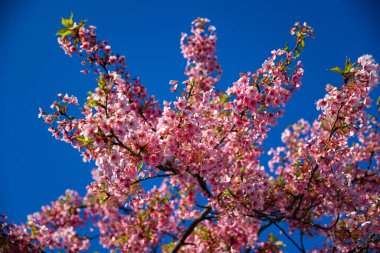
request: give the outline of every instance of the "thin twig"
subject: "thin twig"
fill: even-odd
[[[303,239],[304,237],[304,232],[302,229],[300,232],[300,240],[301,246],[303,251],[305,252],[305,248]]]
[[[297,247],[298,250],[299,248],[300,252],[305,253],[305,250],[304,250],[289,236],[283,228],[279,226],[276,222],[272,223],[278,228],[279,228],[284,235]]]
[[[173,174],[159,174],[154,176],[143,178],[141,178],[131,183],[131,186],[135,184],[139,183],[143,181],[155,178],[169,177],[174,175],[178,175],[175,173],[171,173]]]
[[[157,131],[151,123],[149,122],[148,121],[144,115],[141,108],[138,110],[138,112],[139,114],[144,121],[144,122],[148,124],[152,130],[152,131],[156,132]]]
[[[272,221],[269,221],[268,223],[261,227],[260,228],[258,232],[258,236],[267,228],[272,225]]]

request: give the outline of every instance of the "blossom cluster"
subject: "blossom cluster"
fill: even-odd
[[[85,74],[92,72],[97,76],[97,86],[81,108],[76,97],[60,94],[51,107],[54,111],[50,114],[41,109],[39,116],[50,125],[49,130],[56,138],[68,143],[82,153],[83,161],[95,161],[96,167],[92,172],[93,180],[83,197],[72,191],[28,218],[28,222],[19,226],[2,221],[0,238],[4,243],[4,250],[17,249],[28,251],[60,248],[70,252],[85,251],[89,248],[91,240],[97,239],[102,246],[116,252],[155,252],[159,247],[164,252],[280,252],[285,244],[271,234],[267,239],[259,235],[270,226],[278,230],[302,252],[306,252],[303,240],[318,235],[328,238],[320,252],[338,250],[345,253],[351,250],[376,249],[380,247],[379,222],[379,147],[378,118],[365,112],[371,105],[370,93],[379,82],[379,66],[370,55],[361,56],[356,63],[346,62],[345,69],[337,71],[343,76],[343,86],[337,87],[328,84],[326,96],[315,103],[321,114],[312,124],[302,119],[284,131],[282,138],[284,145],[270,150],[271,158],[267,168],[259,162],[263,152],[263,143],[269,131],[283,115],[286,104],[300,86],[304,71],[299,57],[305,46],[305,38],[314,36],[314,30],[306,24],[296,23],[290,32],[297,39],[294,48],[285,47],[273,51],[257,71],[244,73],[224,92],[214,89],[222,73],[216,54],[216,29],[203,17],[192,22],[191,35],[183,34],[181,38],[181,50],[187,62],[182,91],[174,102],[164,101],[162,109],[155,97],[149,95],[139,78],[131,78],[127,71],[125,57],[114,53],[107,41],[99,41],[93,26],[86,27],[85,21],[76,23],[71,19],[63,19],[58,41],[67,55],[80,57]],[[70,114],[72,107],[78,107],[83,116],[75,117]],[[160,184],[149,189],[144,181],[159,180]],[[289,235],[294,232],[299,233],[301,238],[299,244]],[[177,90],[179,81],[171,80],[172,92]],[[288,229],[283,228],[284,223],[288,224]]]

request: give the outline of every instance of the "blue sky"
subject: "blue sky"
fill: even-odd
[[[47,130],[47,125],[37,118],[38,107],[48,108],[59,92],[77,95],[82,103],[87,91],[95,88],[94,76],[85,76],[80,73],[81,66],[79,61],[64,54],[57,44],[55,33],[60,27],[60,18],[69,16],[73,10],[75,20],[88,19],[88,23],[97,26],[99,38],[108,39],[114,50],[126,56],[128,67],[133,77],[139,76],[150,94],[155,94],[160,101],[173,99],[175,95],[169,92],[169,79],[183,80],[185,61],[180,53],[179,42],[181,32],[188,32],[191,21],[198,17],[208,17],[217,28],[218,40],[218,56],[224,72],[218,88],[225,89],[238,78],[240,72],[255,71],[272,50],[293,42],[288,32],[295,21],[305,21],[315,28],[316,40],[308,40],[302,57],[305,73],[302,86],[287,106],[285,116],[271,133],[265,148],[278,145],[283,128],[301,118],[312,120],[317,116],[314,102],[324,95],[325,83],[340,85],[341,81],[338,75],[326,69],[343,65],[347,55],[353,60],[367,52],[380,61],[380,32],[379,4],[375,1],[214,1],[137,1],[58,1],[44,0],[26,1],[18,0],[0,4],[0,20],[2,27],[0,46],[0,62],[1,116],[0,133],[2,140],[0,147],[0,213],[6,213],[11,221],[20,222],[26,220],[26,215],[39,210],[41,205],[48,204],[69,188],[85,193],[85,187],[90,181],[90,171],[94,164],[84,164],[78,152],[65,143],[56,141]]]

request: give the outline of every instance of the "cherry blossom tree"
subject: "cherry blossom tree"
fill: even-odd
[[[69,252],[86,251],[94,240],[112,252],[279,252],[286,249],[285,240],[301,252],[309,251],[304,242],[318,236],[325,238],[323,245],[319,245],[315,252],[360,252],[380,249],[380,209],[379,140],[378,123],[379,99],[376,104],[376,116],[367,113],[373,102],[369,95],[379,81],[379,66],[370,55],[364,55],[355,62],[347,60],[343,68],[331,68],[343,78],[338,86],[326,85],[326,96],[315,102],[320,115],[311,123],[301,119],[282,133],[283,146],[269,150],[271,157],[268,164],[261,164],[260,159],[264,152],[263,143],[271,129],[284,114],[284,107],[295,91],[299,89],[304,71],[299,57],[305,46],[305,39],[313,36],[313,29],[306,24],[296,23],[289,33],[295,38],[294,46],[274,50],[257,71],[245,73],[224,92],[214,88],[222,73],[216,54],[216,30],[205,17],[193,21],[190,35],[183,33],[180,41],[182,53],[187,62],[185,70],[186,80],[182,82],[171,80],[171,91],[178,94],[176,101],[159,103],[146,89],[139,78],[132,78],[127,69],[125,57],[114,52],[108,42],[97,39],[94,26],[87,26],[85,21],[75,23],[72,17],[62,20],[63,28],[58,31],[58,42],[66,54],[80,58],[84,67],[83,74],[96,74],[97,87],[89,95],[82,106],[74,96],[58,94],[58,99],[51,105],[52,113],[40,109],[39,116],[49,125],[49,130],[55,138],[68,143],[82,154],[84,162],[94,161],[97,167],[92,171],[93,181],[88,187],[85,197],[70,189],[56,201],[29,216],[25,224],[17,225],[7,222],[5,214],[0,221],[0,252],[41,252],[51,249],[60,249]],[[278,239],[271,233],[268,237],[262,235],[265,230],[278,231],[282,234]],[[152,187],[144,182],[158,178],[160,183]],[[80,117],[72,116],[73,107],[82,112]]]

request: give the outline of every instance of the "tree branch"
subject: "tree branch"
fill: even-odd
[[[286,232],[286,231],[275,222],[273,224],[278,228],[279,228],[282,233],[295,245],[300,252],[305,253],[306,251],[301,248]]]
[[[120,140],[114,133],[112,129],[111,130],[111,137],[113,137],[116,141],[113,142],[113,144],[120,146],[127,150],[132,156],[136,157],[140,160],[142,160],[142,157],[140,153],[138,153],[134,152],[131,148],[127,146],[122,142]]]
[[[207,185],[203,178],[198,174],[200,173],[192,174],[190,173],[197,181],[201,187],[205,192],[208,197],[212,197],[212,193],[210,191],[207,187]]]
[[[268,223],[261,227],[260,228],[258,232],[258,236],[267,228],[272,225],[272,221],[269,221]]]
[[[302,229],[300,232],[300,240],[301,246],[303,251],[305,252],[304,240],[303,241],[304,237],[304,232]]]
[[[169,177],[175,175],[177,175],[177,173],[173,173],[171,174],[157,174],[157,175],[144,178],[141,178],[131,183],[131,185],[133,185],[141,182],[147,180],[155,178]]]
[[[175,245],[176,246],[172,249],[171,253],[176,253],[179,251],[180,247],[184,245],[187,238],[187,237],[191,235],[191,234],[199,223],[205,219],[207,215],[208,214],[212,211],[211,207],[206,207],[206,209],[202,211],[202,212],[192,223],[186,230],[182,236],[179,240]]]
[[[157,131],[154,126],[150,123],[144,115],[141,108],[139,108],[138,111],[138,113],[144,121],[144,122],[148,124],[152,130],[152,131],[156,132]]]

